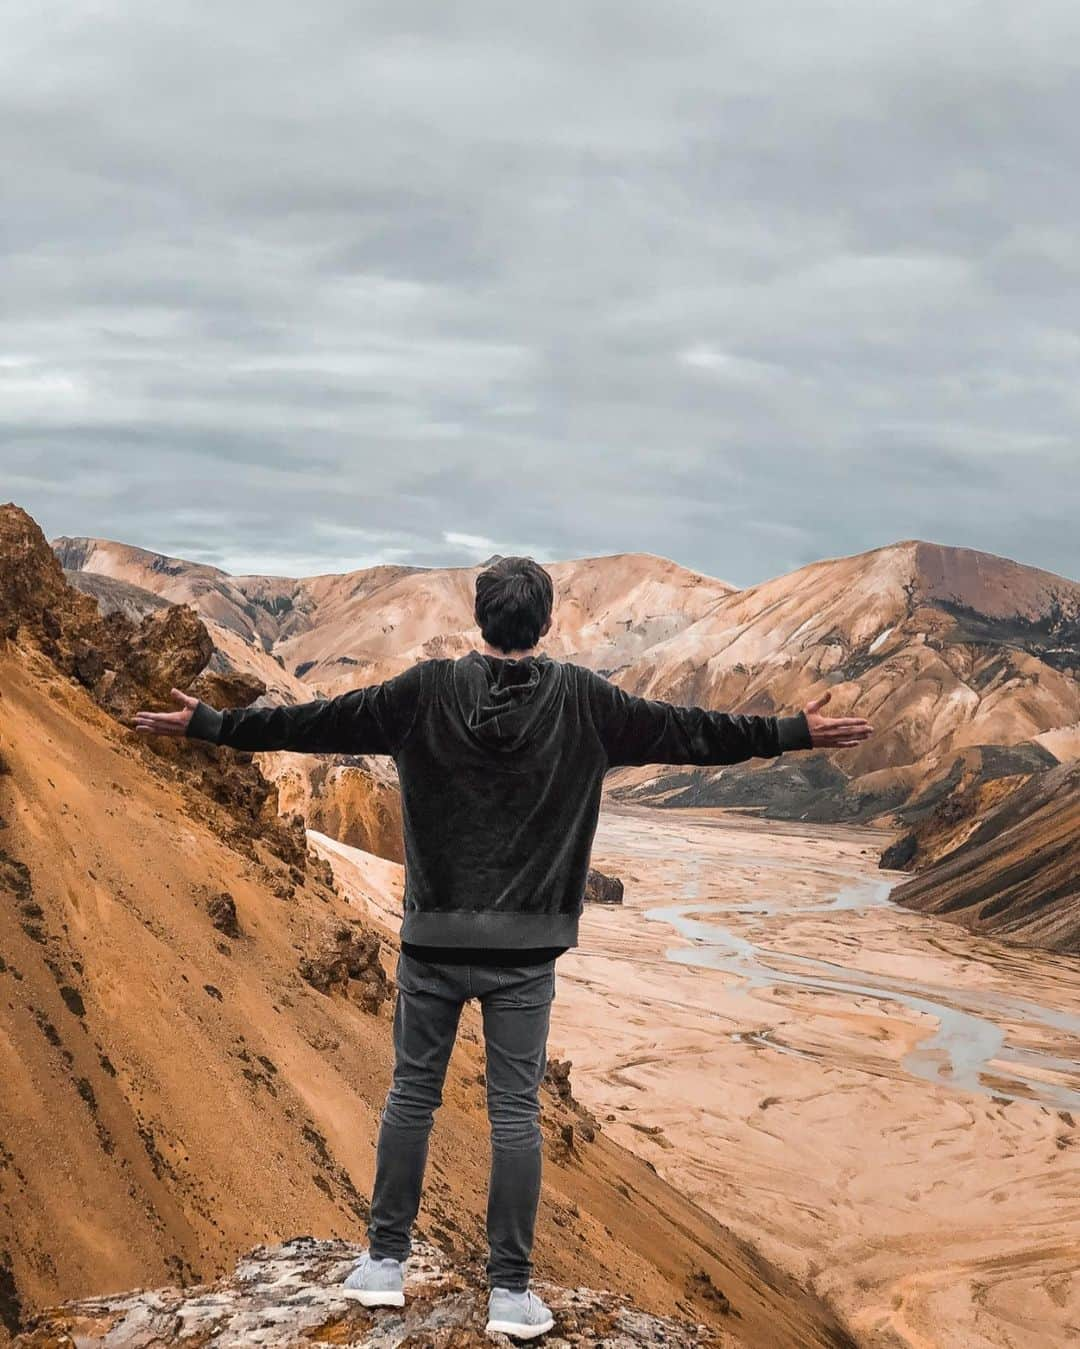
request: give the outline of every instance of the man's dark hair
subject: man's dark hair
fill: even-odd
[[[477,576],[474,614],[484,639],[490,646],[503,651],[521,650],[533,647],[538,643],[542,628],[551,616],[554,594],[552,579],[546,570],[529,557],[511,556],[500,558]]]

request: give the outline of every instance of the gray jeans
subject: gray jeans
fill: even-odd
[[[395,1064],[392,1084],[382,1113],[368,1235],[372,1257],[405,1260],[411,1249],[411,1229],[419,1208],[434,1111],[442,1102],[442,1090],[463,1004],[475,996],[481,1005],[486,1049],[486,1081],[492,1152],[487,1212],[489,1286],[521,1291],[527,1288],[532,1270],[531,1257],[541,1181],[542,1137],[539,1125],[539,1088],[544,1075],[551,1004],[555,995],[555,960],[532,966],[487,966],[426,963],[401,953],[397,965],[397,994],[394,1015]]]

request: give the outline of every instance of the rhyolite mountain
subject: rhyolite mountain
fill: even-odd
[[[141,737],[130,728],[135,708],[164,703],[173,684],[220,702],[250,697],[251,673],[215,669],[211,634],[188,603],[103,613],[97,601],[72,587],[36,523],[15,504],[0,505],[0,1027],[4,1081],[0,1099],[0,1342],[56,1301],[214,1279],[254,1245],[304,1235],[362,1243],[378,1120],[392,1068],[391,993],[395,938],[363,903],[362,888],[342,892],[327,861],[310,849],[299,815],[279,812],[276,791],[250,757],[188,741]],[[745,1345],[834,1345],[848,1342],[830,1312],[613,1142],[571,1095],[564,1065],[554,1065],[542,1112],[547,1162],[537,1250],[538,1275],[559,1284],[608,1289],[650,1314],[699,1321]],[[481,1253],[488,1150],[478,1013],[467,1008],[435,1134],[420,1234],[469,1270]]]
[[[612,785],[615,795],[665,804],[755,806],[776,817],[815,820],[905,818],[905,807],[925,812],[973,762],[985,778],[1042,771],[1073,746],[1080,710],[1080,584],[985,553],[908,541],[851,557],[826,560],[731,595],[676,637],[652,646],[646,656],[619,671],[618,683],[639,695],[759,713],[787,712],[829,689],[828,715],[860,715],[872,721],[876,734],[857,747],[784,756],[775,762],[710,769],[631,770]]]

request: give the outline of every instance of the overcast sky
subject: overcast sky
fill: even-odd
[[[5,185],[0,272],[0,494],[30,510],[47,534],[97,534],[241,571],[305,574],[375,564],[470,565],[494,553],[528,552],[542,560],[641,549],[744,585],[813,561],[914,537],[979,548],[1079,577],[1080,461],[1080,5],[1039,0],[797,0],[493,3],[229,0],[75,3],[8,0],[0,26],[0,117]]]

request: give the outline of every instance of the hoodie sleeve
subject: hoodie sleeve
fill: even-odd
[[[683,764],[708,765],[736,763],[755,757],[775,757],[788,750],[813,748],[805,712],[790,716],[741,715],[633,696],[593,671],[589,671],[588,689],[594,724],[607,755],[609,767],[651,764]]]
[[[284,750],[315,753],[396,754],[415,723],[423,686],[424,661],[386,681],[353,690],[334,697],[300,704],[218,710],[199,700],[188,725],[186,736],[245,751]]]

